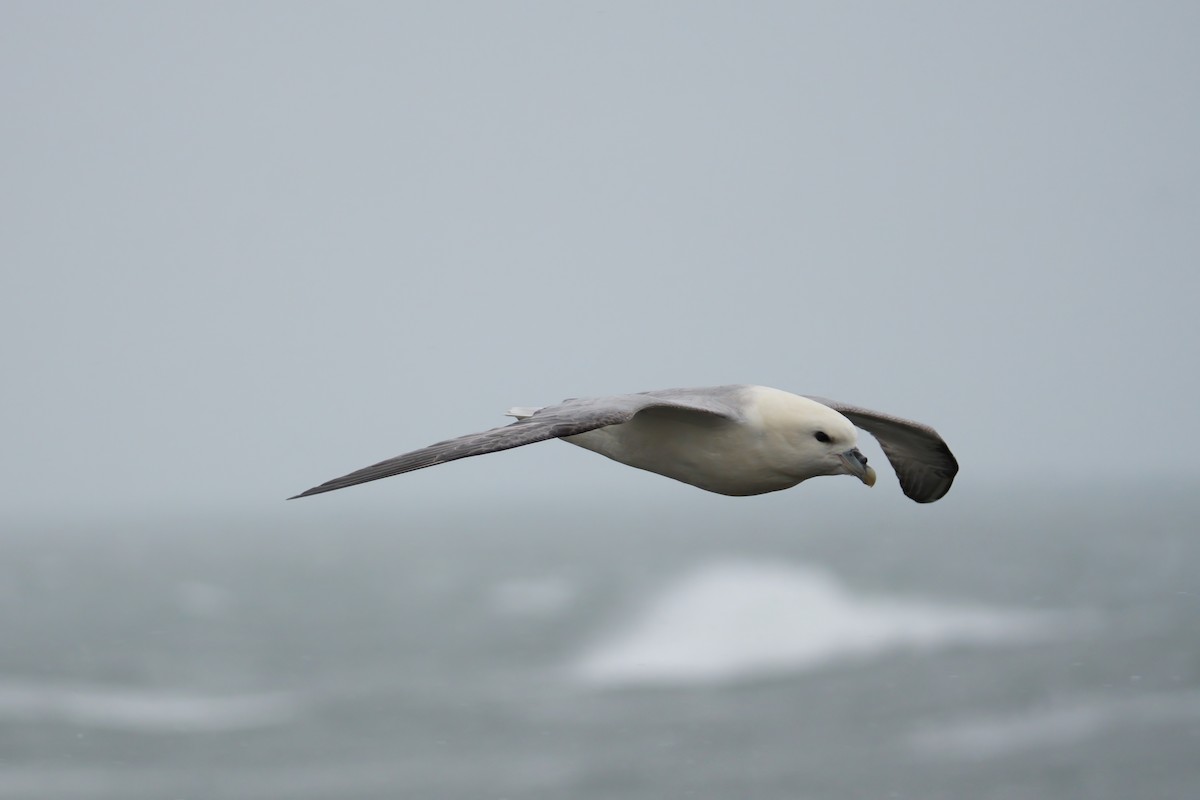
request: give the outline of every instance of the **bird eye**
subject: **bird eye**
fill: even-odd
[[[817,431],[814,435],[819,442],[826,443],[832,441],[829,435],[823,431]]]

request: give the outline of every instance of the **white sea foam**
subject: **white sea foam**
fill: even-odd
[[[4,680],[0,684],[0,721],[17,720],[54,721],[99,728],[149,732],[198,732],[235,730],[273,726],[287,722],[299,712],[299,702],[292,696],[280,693],[220,696],[78,684]]]
[[[675,684],[734,681],[769,674],[814,668],[839,659],[872,657],[897,648],[936,648],[960,643],[993,644],[1025,640],[1043,635],[1052,624],[1046,616],[1031,613],[873,596],[852,592],[827,571],[788,563],[728,560],[706,565],[669,586],[622,630],[588,649],[573,667],[574,676],[590,685]]]
[[[1200,718],[1200,692],[1162,693],[1123,698],[1081,698],[1017,712],[975,716],[917,728],[909,735],[907,743],[910,749],[921,756],[935,758],[987,759],[1039,748],[1071,745],[1100,735],[1123,726],[1143,726]]]

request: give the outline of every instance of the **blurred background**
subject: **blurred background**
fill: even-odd
[[[48,4],[0,4],[0,414],[0,798],[865,798],[1195,798],[1200,779],[1200,553],[1196,415],[1200,225],[1200,7],[1193,3],[158,3]],[[552,442],[289,503],[282,499],[347,471],[443,438],[503,424],[505,409],[571,397],[739,382],[817,394],[929,422],[948,439],[963,468],[952,493],[930,507],[908,502],[885,466],[875,489],[831,478],[754,499],[716,496]]]

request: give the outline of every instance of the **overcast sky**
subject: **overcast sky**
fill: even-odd
[[[1032,474],[1054,482],[1197,477],[1200,202],[1200,3],[771,3],[74,3],[4,2],[0,7],[0,351],[3,367],[0,513],[15,516],[181,509],[265,510],[285,516],[325,509],[461,507],[499,497],[534,504],[554,494],[582,504],[625,495],[698,503],[699,491],[553,442],[293,503],[282,498],[344,472],[438,439],[500,424],[509,405],[543,405],[565,397],[734,382],[759,383],[888,410],[933,424],[950,440],[964,471],[946,502]],[[905,504],[888,471],[870,502]],[[854,488],[835,489],[802,488],[796,507]]]

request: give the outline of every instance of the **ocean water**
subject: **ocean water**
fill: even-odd
[[[986,800],[1192,800],[1200,796],[1200,497],[1193,487],[1113,487],[1109,490],[965,492],[933,507],[877,501],[863,507],[799,490],[755,503],[680,491],[669,503],[594,503],[584,508],[482,508],[386,519],[340,516],[307,500],[257,520],[223,515],[8,524],[0,549],[0,798],[237,798],[483,798],[848,800],[900,798]]]

